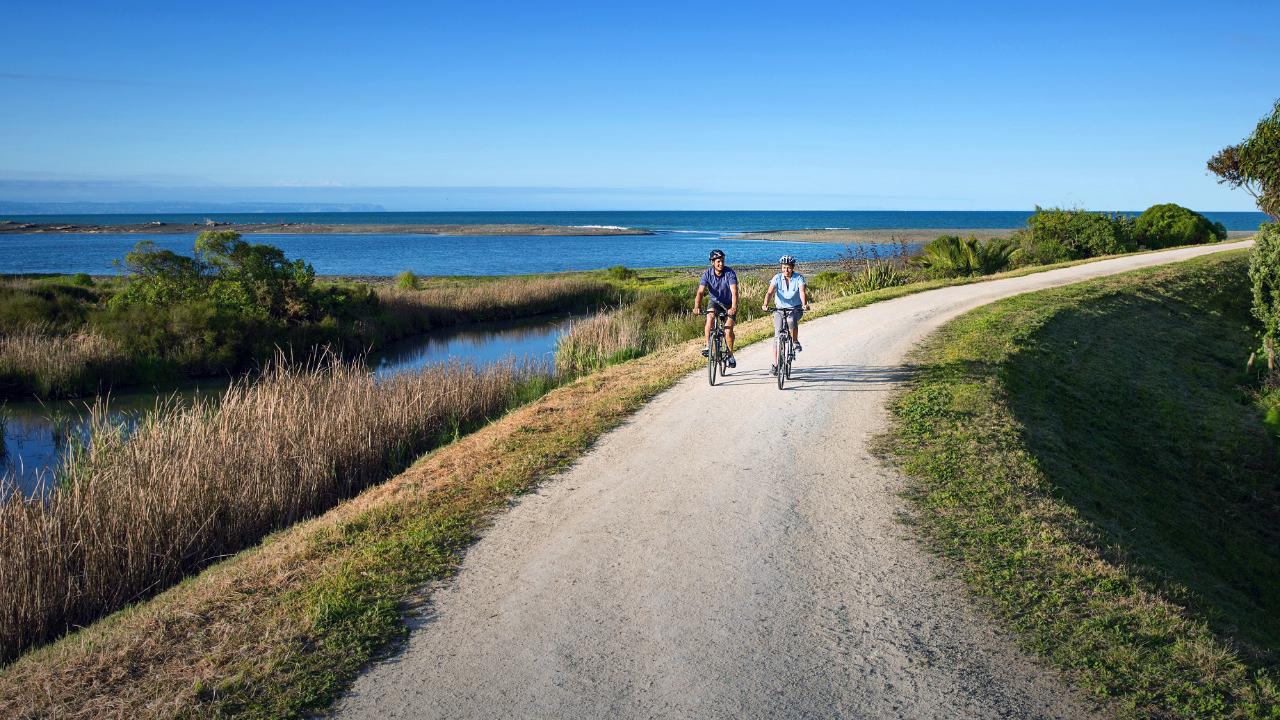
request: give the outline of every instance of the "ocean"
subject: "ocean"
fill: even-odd
[[[422,275],[501,275],[586,270],[621,265],[634,268],[700,266],[713,246],[726,251],[730,264],[769,264],[783,254],[793,255],[802,263],[832,260],[845,250],[844,245],[761,240],[738,237],[737,233],[753,231],[816,229],[974,229],[1023,227],[1030,211],[859,211],[853,212],[723,211],[619,212],[483,212],[210,214],[206,215],[85,215],[4,217],[16,221],[89,225],[136,224],[157,221],[178,224],[202,223],[207,219],[236,223],[399,224],[524,224],[626,227],[651,230],[653,235],[586,236],[444,236],[413,234],[251,234],[246,240],[278,246],[291,258],[306,259],[320,275],[391,275],[407,269]],[[112,262],[121,259],[138,241],[150,241],[160,248],[190,255],[198,226],[189,233],[169,234],[88,233],[0,234],[0,274],[65,273],[113,274],[120,270]],[[1232,230],[1253,230],[1267,217],[1259,213],[1206,213]],[[873,254],[878,246],[863,246]]]

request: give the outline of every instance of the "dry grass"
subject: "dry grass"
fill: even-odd
[[[14,332],[0,334],[0,387],[36,387],[42,395],[59,395],[77,392],[87,383],[98,377],[110,377],[114,370],[127,365],[127,358],[119,344],[101,335],[91,332],[79,332],[71,334],[57,334],[40,325],[27,325]]]
[[[389,316],[406,326],[421,330],[466,322],[508,319],[589,306],[617,300],[615,287],[603,281],[572,277],[532,277],[431,287],[421,290],[382,287],[377,290],[379,301]]]
[[[46,500],[26,500],[15,494],[0,505],[0,658],[6,658],[173,584],[189,572],[259,541],[265,534],[322,511],[410,463],[419,453],[458,429],[505,410],[520,385],[538,370],[513,366],[439,366],[376,383],[362,366],[327,361],[296,369],[279,362],[255,383],[237,383],[219,400],[198,400],[188,406],[164,403],[127,434],[98,419],[91,446],[69,456],[59,472],[58,486]]]

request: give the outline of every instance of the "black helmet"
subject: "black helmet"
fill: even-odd
[[[713,261],[719,259],[725,259],[725,254],[722,250],[718,249],[712,249],[709,254],[709,261]]]

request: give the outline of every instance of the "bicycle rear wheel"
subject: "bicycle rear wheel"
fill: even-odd
[[[794,344],[790,344],[789,350],[785,364],[786,368],[786,376],[789,380],[792,375],[792,366],[794,359],[795,352],[794,351]]]

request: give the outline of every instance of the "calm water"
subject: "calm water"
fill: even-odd
[[[484,364],[511,358],[552,361],[558,337],[572,324],[572,318],[556,317],[469,325],[464,328],[446,329],[395,344],[369,361],[376,375],[383,377],[418,369],[429,364],[458,360]],[[56,464],[72,439],[86,439],[89,409],[92,398],[66,401],[10,403],[6,407],[8,418],[3,435],[5,453],[0,464],[0,474],[7,474],[24,494],[31,495]],[[175,395],[186,400],[200,394],[217,396],[227,387],[230,379],[206,379],[201,381],[163,390],[136,390],[111,395],[111,413],[114,419],[127,423],[154,408],[159,398]]]
[[[1023,226],[1032,211],[610,211],[545,211],[541,212],[381,212],[359,213],[248,213],[8,216],[4,218],[22,221],[81,224],[132,224],[157,220],[176,223],[200,223],[207,218],[238,223],[291,222],[341,224],[365,223],[442,224],[524,224],[617,226],[662,231],[695,231],[716,233],[792,229],[835,228],[862,229],[965,228],[1014,228]],[[1221,222],[1230,230],[1253,230],[1268,218],[1259,212],[1203,212],[1212,220]],[[1141,211],[1122,211],[1134,215]]]
[[[424,275],[504,275],[596,269],[620,264],[632,267],[659,267],[704,265],[709,250],[717,246],[726,252],[731,264],[774,263],[781,254],[792,254],[802,262],[832,259],[844,249],[841,245],[732,239],[708,232],[671,233],[646,236],[467,236],[328,234],[255,234],[247,237],[250,241],[278,246],[288,257],[306,259],[320,275],[391,275],[407,268]],[[145,236],[101,233],[97,234],[0,234],[0,273],[70,273],[109,274],[116,271],[111,262],[122,257],[141,239],[153,240],[157,247],[188,255],[192,253],[195,234]]]

